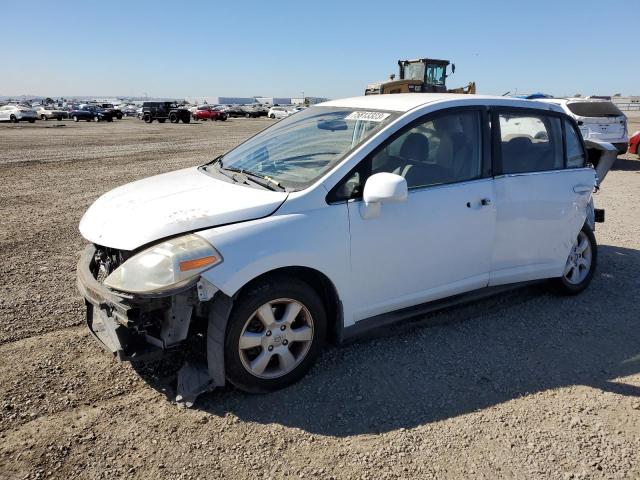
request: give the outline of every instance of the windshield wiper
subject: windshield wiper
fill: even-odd
[[[270,177],[240,168],[224,166],[221,158],[218,162],[221,169],[225,170],[230,172],[239,173],[243,175],[249,180],[259,185],[274,191],[280,190],[281,191],[286,191],[286,188],[278,182]]]

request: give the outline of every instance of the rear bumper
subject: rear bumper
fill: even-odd
[[[613,144],[621,155],[627,152],[628,145],[627,142],[621,142],[619,143],[613,143]]]

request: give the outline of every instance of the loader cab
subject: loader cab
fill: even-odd
[[[441,60],[424,58],[415,60],[402,60],[398,61],[400,77],[400,80],[413,80],[423,82],[419,91],[430,93],[447,93],[446,85],[447,69],[451,62],[445,60]],[[455,71],[455,65],[452,64],[451,74]]]

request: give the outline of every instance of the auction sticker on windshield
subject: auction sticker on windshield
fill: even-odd
[[[345,117],[345,120],[361,120],[375,122],[380,122],[386,119],[391,114],[382,112],[368,111],[355,111]]]

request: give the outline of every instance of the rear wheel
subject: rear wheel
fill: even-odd
[[[29,119],[28,122],[31,123],[35,123],[35,119]]]
[[[230,317],[225,342],[225,362],[228,380],[242,390],[255,393],[271,391],[285,387],[299,380],[312,366],[324,342],[326,331],[326,313],[322,302],[316,292],[304,282],[284,277],[279,277],[266,280],[256,285],[240,297]]]
[[[75,115],[72,117],[74,122],[78,122],[79,120],[79,118]]]
[[[558,293],[569,295],[574,295],[583,291],[590,283],[593,277],[597,263],[597,245],[594,233],[589,226],[585,224],[575,240],[566,262],[562,277],[558,278],[552,280],[552,287]]]
[[[96,115],[96,116],[93,117],[94,122],[98,122],[100,121],[100,117]]]
[[[14,116],[16,115],[10,115],[10,122],[14,123],[18,123],[18,121],[17,117]]]
[[[179,120],[177,115],[176,113],[172,113],[169,115],[169,119],[171,123],[178,123]]]
[[[42,120],[46,120],[44,121],[48,120],[47,116],[45,115],[41,115],[40,119]]]
[[[272,119],[275,119],[275,115],[273,114],[272,114],[268,116]]]
[[[186,124],[190,123],[191,120],[189,116],[185,116],[185,118],[184,116],[182,120],[183,122],[184,123],[188,123]]]

